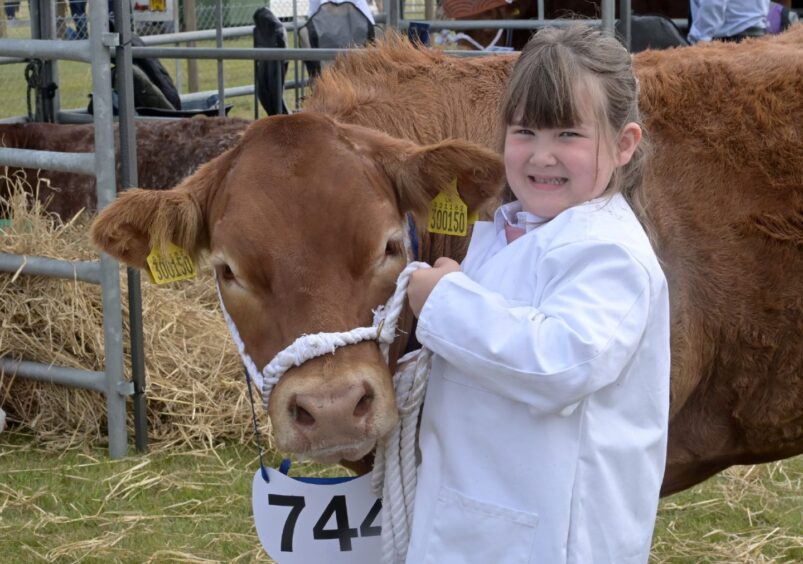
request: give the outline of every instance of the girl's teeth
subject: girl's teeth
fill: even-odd
[[[565,179],[559,178],[548,178],[532,177],[535,183],[545,184],[549,184],[558,185],[563,183]]]

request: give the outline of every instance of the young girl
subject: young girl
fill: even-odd
[[[627,51],[614,39],[584,27],[539,31],[524,49],[510,77],[502,108],[505,130],[504,158],[508,183],[516,200],[497,209],[493,222],[477,222],[463,266],[441,257],[431,269],[417,271],[408,288],[409,303],[419,318],[416,336],[435,353],[420,428],[421,459],[407,563],[520,563],[556,564],[645,563],[648,558],[665,460],[669,395],[669,307],[666,281],[643,228],[623,197],[640,183],[642,155],[637,83]]]

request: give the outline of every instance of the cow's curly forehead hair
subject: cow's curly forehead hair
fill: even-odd
[[[577,25],[565,29],[548,28],[538,31],[525,46],[510,75],[501,105],[501,118],[505,127],[513,124],[536,128],[574,127],[591,118],[599,125],[599,137],[609,149],[613,151],[613,141],[627,124],[633,122],[643,127],[638,105],[639,90],[630,55],[619,41],[587,26]],[[640,181],[646,144],[642,142],[628,165],[614,175],[609,190],[630,189]]]

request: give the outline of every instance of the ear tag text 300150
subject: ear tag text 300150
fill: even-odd
[[[172,243],[169,243],[165,254],[162,253],[158,246],[152,249],[146,260],[149,267],[149,272],[152,282],[159,284],[164,284],[194,278],[197,274],[196,268],[191,258],[183,249]]]
[[[428,232],[458,236],[466,236],[468,232],[468,225],[476,220],[475,213],[469,218],[467,205],[460,197],[457,188],[457,182],[455,177],[450,183],[448,188],[442,191],[429,203]]]

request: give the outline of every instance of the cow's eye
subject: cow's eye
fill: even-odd
[[[403,252],[403,246],[401,241],[396,239],[389,239],[386,245],[385,252],[385,257],[396,257],[400,256]]]
[[[236,280],[236,276],[228,264],[223,264],[220,268],[220,277],[223,281],[228,282],[232,282]]]

